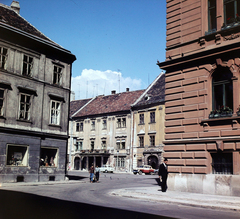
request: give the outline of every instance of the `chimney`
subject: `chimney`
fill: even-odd
[[[18,1],[12,1],[11,5],[11,9],[14,10],[18,15],[20,12],[20,5]]]
[[[129,92],[129,88],[126,88],[126,92]]]
[[[112,90],[111,93],[112,94],[116,94],[116,90]]]

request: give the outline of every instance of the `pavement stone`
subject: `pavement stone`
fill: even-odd
[[[199,207],[216,209],[240,211],[240,197],[232,196],[227,196],[215,195],[195,193],[183,192],[173,191],[161,192],[160,187],[149,187],[148,188],[144,187],[133,188],[114,190],[109,193],[111,195],[133,198],[141,199],[149,201],[169,203],[176,204]]]

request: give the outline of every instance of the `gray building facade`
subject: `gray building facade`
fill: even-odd
[[[71,52],[63,48],[48,38],[19,15],[20,7],[19,2],[13,1],[11,6],[0,4],[0,109],[0,182],[29,182],[63,180],[65,176],[66,164],[66,157],[68,137],[68,121],[70,96],[71,74],[72,63],[77,59]]]

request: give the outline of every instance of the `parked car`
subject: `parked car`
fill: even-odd
[[[138,167],[135,169],[133,171],[134,174],[138,174],[137,173],[141,175],[142,173],[149,174],[154,174],[155,172],[155,170],[149,165],[145,165]]]
[[[114,168],[109,165],[103,165],[103,166],[99,168],[101,172],[105,172],[106,173],[110,172],[113,173],[114,169]]]

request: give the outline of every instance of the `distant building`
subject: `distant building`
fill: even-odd
[[[128,91],[128,88],[126,92],[116,94],[115,92],[107,96],[98,96],[92,99],[71,101],[70,124],[69,126],[70,130],[69,149],[71,170],[72,169],[88,170],[91,164],[99,166],[106,164],[110,165],[118,171],[130,171],[132,167],[132,153],[131,149],[132,139],[132,130],[131,105],[140,97],[144,90],[134,91]]]
[[[239,196],[240,192],[239,184],[240,180],[240,112],[239,108],[240,100],[240,0],[167,0],[167,29],[166,60],[158,64],[160,68],[166,70],[166,93],[165,102],[166,119],[164,157],[169,158],[169,188],[181,191],[186,191],[202,193],[228,195],[235,195]]]
[[[163,148],[164,134],[165,112],[165,74],[161,73],[132,106],[133,120],[133,158],[133,168],[135,168],[145,164],[150,165],[155,169],[157,169],[162,160]]]
[[[11,7],[1,4],[0,5],[0,113],[0,182],[17,182],[24,181],[26,182],[35,181],[63,180],[65,175],[67,143],[68,141],[68,122],[70,95],[71,70],[72,64],[76,58],[71,52],[63,48],[48,38],[19,15],[20,7],[18,1],[13,1]]]

